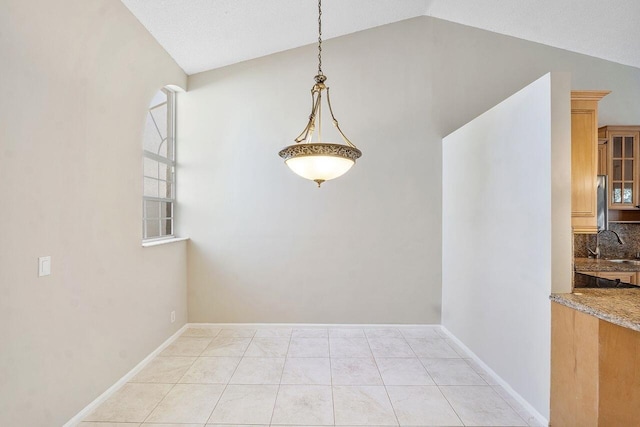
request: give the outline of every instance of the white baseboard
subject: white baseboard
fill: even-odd
[[[460,347],[481,367],[513,398],[543,425],[548,426],[550,422],[541,414],[518,393],[504,380],[494,371],[489,367],[472,351],[461,341],[444,326],[441,326],[442,331],[446,334],[448,338],[455,342]]]
[[[362,328],[366,329],[371,328],[389,328],[408,329],[431,328],[440,329],[442,325],[436,324],[326,324],[304,323],[188,323],[187,327],[214,328],[228,328],[232,329],[245,328],[254,328],[258,329],[273,328]]]
[[[103,393],[90,403],[66,423],[62,427],[75,427],[88,415],[92,412],[118,390],[138,373],[154,358],[163,350],[173,342],[189,325],[186,324],[164,342],[131,370],[110,387]]]

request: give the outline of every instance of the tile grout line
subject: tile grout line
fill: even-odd
[[[187,370],[178,381],[176,384],[179,384],[182,379],[183,379],[187,372],[195,363],[198,359],[202,357],[202,355],[206,350],[208,347],[219,334],[221,330],[220,328],[217,333],[215,335],[211,336],[211,340],[206,347],[202,350],[198,356],[195,356],[195,359]]]
[[[528,426],[529,424],[522,416],[517,409],[512,406],[507,400],[497,392],[495,390],[494,386],[489,383],[481,374],[485,374],[485,372],[479,372],[469,361],[474,359],[468,358],[469,354],[468,354],[461,349],[459,349],[465,353],[462,355],[456,350],[457,349],[447,342],[447,339],[445,339],[445,343],[455,351],[466,364],[468,366],[480,377],[485,384],[479,385],[448,385],[450,387],[490,387],[493,392],[501,399],[515,412],[517,416],[521,418],[524,423]],[[444,396],[444,394],[438,385],[440,391]],[[449,400],[445,395],[445,399]],[[443,386],[447,387],[447,385],[443,385]],[[453,407],[453,405],[449,404]]]
[[[332,403],[333,423],[334,427],[336,425],[335,406],[335,402],[333,386],[333,378],[332,363],[331,346],[331,342],[330,329],[327,329],[327,334],[329,353],[329,365],[330,371],[329,369],[330,379],[330,386]]]
[[[208,421],[220,400],[226,388],[226,384],[222,391],[216,400],[216,402],[211,412],[207,418],[207,421],[205,421],[205,426],[208,422]],[[203,350],[198,357],[198,359],[201,358],[204,353],[208,347],[220,334],[222,332],[222,328],[220,328],[217,333],[212,339],[208,346],[204,349]],[[183,379],[185,374],[186,376],[186,371],[183,377]],[[237,370],[237,365],[236,368]]]
[[[438,390],[443,397],[447,402],[462,424],[464,426],[466,425],[464,421],[462,419],[459,413],[458,413],[449,399],[443,392],[440,386],[441,385],[436,384],[436,386]]]
[[[517,415],[522,419],[526,426],[529,426],[530,424],[520,413],[514,406],[509,403],[509,401],[502,396],[495,390],[494,386],[488,384],[488,385],[494,393],[504,401],[516,414]]]
[[[485,384],[485,385],[490,386],[490,385],[487,380],[471,366],[470,365],[466,360],[467,359],[463,358],[462,359],[472,370],[475,373],[480,377]]]
[[[273,417],[275,413],[275,409],[277,404],[279,394],[282,383],[282,379],[284,371],[284,369],[287,363],[287,358],[291,344],[293,333],[293,329],[292,327],[291,334],[289,337],[289,344],[288,342],[287,350],[284,357],[284,361],[279,381],[278,388],[276,394],[276,398],[274,401],[274,403],[271,416],[268,425],[271,426],[273,421]]]
[[[373,360],[379,375],[386,394],[397,422],[397,426],[401,426],[399,419],[392,401],[388,392],[388,390],[381,373],[375,356],[373,352],[370,344],[369,339],[365,330],[365,338],[372,354]],[[398,329],[394,329],[401,334],[400,335],[404,340],[404,336],[400,333]],[[407,345],[409,345],[408,343],[407,341]]]
[[[151,415],[157,408],[166,398],[175,387],[177,384],[176,382],[175,384],[171,384],[171,386],[172,386],[162,398],[153,408],[145,418],[141,424],[141,425],[144,424]]]
[[[522,409],[520,410],[513,405],[505,398],[496,391],[496,387],[504,388],[499,384],[492,384],[484,377],[487,376],[491,377],[483,368],[479,366],[475,366],[471,363],[472,361],[475,363],[474,359],[465,351],[465,355],[461,357],[474,372],[476,372],[486,384],[488,386],[503,400],[507,403],[507,404],[524,422],[527,426],[531,425],[523,415],[522,417],[521,411],[523,411],[529,418],[533,417],[533,419],[537,421],[537,419],[527,410],[523,407],[516,401],[514,402]],[[448,340],[454,342],[451,337],[447,337],[443,336],[445,342]],[[452,345],[447,342],[450,347],[454,348],[454,351],[459,354],[459,353]],[[456,345],[458,348],[460,347]]]
[[[241,357],[231,375],[225,385],[218,399],[205,423],[205,427],[209,422],[214,412],[221,400],[233,376],[237,370],[254,338],[258,330],[254,330],[254,334],[249,338],[251,338]],[[219,335],[223,329],[217,334]]]
[[[446,396],[442,391],[440,387],[432,376],[422,360],[417,354],[409,342],[407,340],[407,343],[418,359],[418,360],[432,380],[434,384],[438,391],[446,401],[451,409],[458,418],[463,427],[465,424],[461,417],[455,409],[449,400]]]
[[[489,387],[490,387],[495,394],[507,403],[508,406],[513,410],[516,415],[521,418],[525,425],[525,426],[522,427],[529,426],[529,423],[510,405],[506,402],[507,401],[495,391],[492,386],[488,386]],[[487,386],[488,385],[450,385],[446,386],[446,385],[442,387],[461,387],[470,388],[479,387],[486,388]],[[448,399],[441,390],[440,391],[451,406],[451,404]],[[440,389],[440,386],[438,386],[438,389]]]
[[[428,376],[432,381],[434,385],[437,385],[435,380],[428,370],[424,364],[421,359],[411,345],[405,336],[403,334],[403,337],[409,346],[412,352],[415,356],[420,364],[424,369],[426,372]]]
[[[179,380],[177,382],[172,384],[172,386],[159,402],[157,403],[145,418],[140,425],[143,425],[166,398],[171,392],[178,384]],[[216,336],[212,337],[207,345],[199,354],[202,354],[215,337]],[[198,355],[192,363],[189,368],[191,367],[200,356]],[[154,361],[158,357],[160,357],[160,354],[153,359]],[[184,332],[177,338],[181,338]],[[194,337],[184,337],[187,338],[196,338]],[[183,373],[183,378],[186,373],[186,370],[184,375]],[[187,329],[185,332],[189,330]],[[220,330],[218,333],[219,334]],[[187,357],[189,356],[184,356]]]

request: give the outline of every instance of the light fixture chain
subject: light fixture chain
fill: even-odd
[[[321,58],[322,50],[322,21],[321,19],[322,15],[321,4],[321,0],[319,0],[318,3],[318,34],[319,32],[318,41],[318,58],[319,62],[318,67],[318,75],[323,75],[322,68],[322,56]]]
[[[295,140],[295,144],[286,147],[278,153],[292,171],[301,176],[316,182],[319,188],[323,182],[340,177],[348,171],[361,156],[362,152],[352,144],[342,131],[333,111],[329,95],[329,87],[324,83],[327,79],[322,70],[322,0],[317,0],[318,8],[318,74],[314,77],[315,83],[311,90],[312,108],[307,125],[300,135]],[[326,101],[333,124],[344,141],[344,144],[335,142],[322,142],[322,97],[326,90]],[[317,142],[313,142],[313,136],[317,131]]]

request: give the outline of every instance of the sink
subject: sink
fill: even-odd
[[[609,259],[605,261],[607,261],[617,263],[623,263],[635,265],[640,265],[640,260],[633,259]]]

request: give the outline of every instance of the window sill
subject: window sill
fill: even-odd
[[[163,245],[182,241],[189,240],[189,237],[172,237],[172,238],[153,240],[147,241],[143,241],[142,243],[142,247],[149,247]]]

